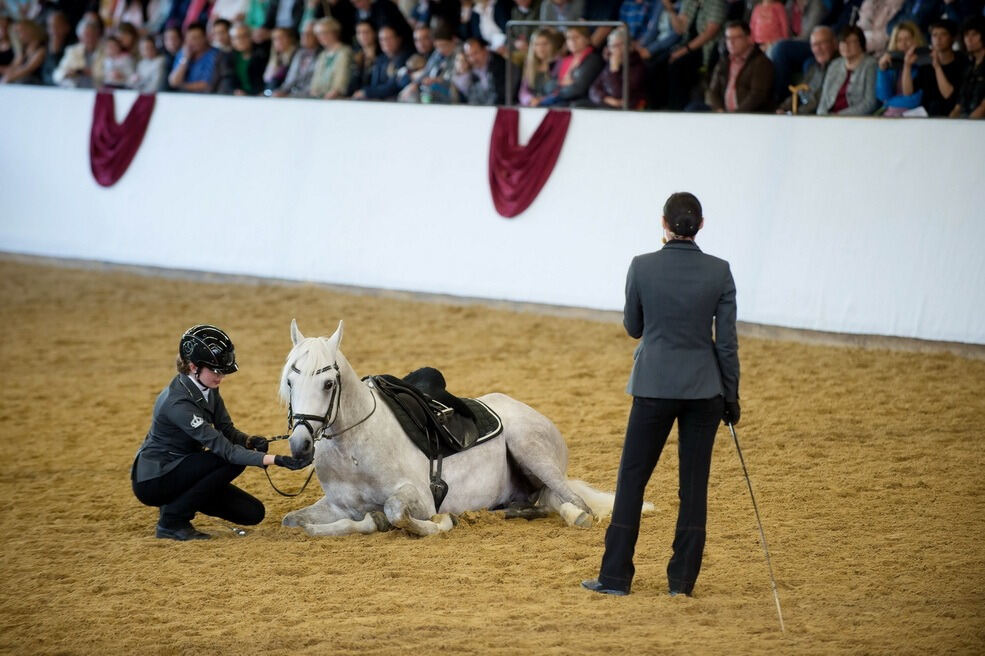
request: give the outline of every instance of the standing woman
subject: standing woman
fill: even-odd
[[[666,245],[659,251],[634,257],[627,276],[624,324],[630,336],[642,339],[634,355],[634,365],[627,390],[634,397],[621,459],[612,519],[605,538],[605,550],[598,578],[582,582],[583,587],[605,594],[628,595],[634,575],[633,555],[638,536],[644,491],[675,420],[678,424],[680,507],[667,575],[670,595],[691,594],[700,569],[705,538],[708,481],[714,440],[720,420],[738,424],[740,412],[738,401],[739,370],[734,283],[728,262],[701,252],[693,238],[704,223],[699,199],[689,193],[674,193],[663,207],[663,226]]]
[[[202,324],[188,329],[181,337],[176,365],[178,374],[156,399],[151,427],[135,458],[131,472],[132,487],[136,498],[146,505],[161,507],[155,537],[184,541],[211,537],[194,529],[189,521],[199,512],[242,525],[257,525],[266,514],[262,502],[231,483],[248,465],[263,466],[274,464],[291,469],[300,469],[311,462],[284,456],[267,454],[268,439],[258,436],[248,436],[235,428],[218,389],[225,376],[238,370],[233,344],[226,333],[214,326]]]

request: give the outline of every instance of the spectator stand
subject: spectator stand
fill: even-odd
[[[511,20],[506,23],[507,62],[512,61],[514,49],[512,34],[513,28],[524,27],[559,27],[578,26],[594,28],[603,27],[624,28],[628,37],[624,39],[623,47],[624,53],[622,71],[622,110],[629,110],[629,68],[630,42],[628,26],[624,21],[589,21],[585,20],[565,21],[515,20]],[[513,107],[513,67],[507,65],[505,83],[505,107]]]

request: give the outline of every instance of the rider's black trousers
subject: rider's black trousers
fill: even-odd
[[[719,396],[709,399],[683,400],[634,397],[619,469],[612,519],[605,538],[605,550],[598,579],[605,587],[629,591],[635,571],[633,557],[638,536],[644,492],[675,420],[678,422],[679,480],[680,505],[671,557],[667,569],[669,589],[674,592],[691,593],[701,566],[705,536],[707,504],[707,490],[714,439],[723,414],[723,398]]]
[[[165,528],[174,529],[184,527],[199,512],[241,525],[254,525],[261,522],[265,514],[264,503],[230,483],[244,471],[244,465],[232,465],[209,451],[186,456],[176,468],[157,478],[132,483],[134,494],[144,505],[160,507],[159,525]]]

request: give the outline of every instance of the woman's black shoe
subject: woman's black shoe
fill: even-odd
[[[625,596],[629,594],[630,591],[606,587],[596,579],[582,581],[581,586],[589,590],[603,594],[618,596]]]
[[[158,525],[156,527],[156,538],[169,539],[181,541],[210,539],[212,535],[198,531],[190,523],[185,526],[173,529],[169,529]]]

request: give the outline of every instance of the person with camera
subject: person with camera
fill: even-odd
[[[876,77],[876,98],[883,103],[880,114],[889,117],[898,117],[911,110],[921,106],[923,95],[922,89],[918,88],[918,64],[929,62],[929,55],[921,31],[915,23],[903,20],[894,27],[890,36],[889,49],[877,61],[878,69]]]
[[[701,204],[692,193],[671,194],[664,206],[662,223],[666,242],[662,250],[634,257],[627,274],[624,325],[630,337],[642,338],[634,355],[634,363],[627,390],[633,397],[620,464],[613,510],[598,578],[581,582],[583,587],[602,594],[629,595],[635,571],[633,557],[639,532],[643,495],[675,420],[678,426],[679,478],[679,510],[667,576],[670,595],[691,595],[700,570],[705,540],[708,483],[714,440],[721,420],[737,425],[741,416],[738,399],[739,365],[736,326],[736,289],[728,262],[702,252],[693,239],[704,223]]]
[[[157,397],[150,429],[137,453],[131,469],[132,489],[137,499],[146,505],[160,507],[155,537],[183,541],[210,538],[192,526],[191,519],[199,512],[241,525],[256,525],[264,518],[265,508],[259,500],[231,483],[248,465],[267,466],[272,464],[294,470],[307,466],[311,461],[267,453],[269,440],[260,436],[248,436],[234,426],[219,391],[219,386],[226,376],[238,370],[233,343],[225,332],[212,325],[200,324],[188,329],[181,337],[176,363],[177,375]]]

